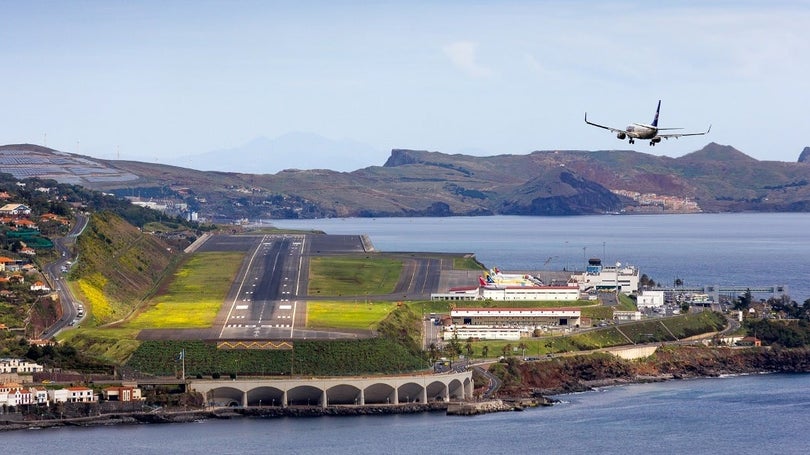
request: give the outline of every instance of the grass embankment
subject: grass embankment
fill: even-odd
[[[206,252],[196,254],[181,266],[173,275],[166,292],[154,298],[147,308],[123,326],[136,329],[151,328],[203,328],[211,326],[232,284],[244,256],[242,252]]]
[[[177,255],[172,252],[170,246],[157,237],[145,234],[116,215],[109,212],[97,212],[90,216],[88,227],[76,241],[80,259],[71,271],[69,279],[78,282],[78,288],[83,294],[80,298],[85,302],[88,315],[83,325],[100,325],[123,319],[137,308],[156,288],[156,284],[162,280],[166,271],[171,270]]]

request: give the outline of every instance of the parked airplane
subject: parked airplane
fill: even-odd
[[[711,124],[706,132],[692,133],[681,133],[659,134],[659,131],[668,130],[677,130],[683,128],[658,128],[658,121],[661,101],[659,100],[654,119],[650,125],[638,123],[634,123],[628,126],[624,129],[615,128],[598,124],[588,121],[586,111],[585,116],[585,121],[587,124],[606,129],[616,134],[618,139],[623,140],[629,137],[629,143],[633,144],[636,139],[650,139],[650,147],[662,141],[660,139],[678,138],[684,136],[689,136],[704,135],[710,133]]]

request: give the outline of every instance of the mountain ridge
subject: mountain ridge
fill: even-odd
[[[422,150],[394,149],[382,166],[371,166],[351,171],[289,169],[273,174],[251,174],[215,171],[199,171],[162,164],[98,159],[74,156],[83,163],[90,161],[105,178],[86,179],[82,184],[91,188],[131,197],[138,194],[155,194],[182,202],[207,219],[426,216],[488,215],[505,214],[553,216],[616,213],[655,213],[771,211],[810,211],[810,166],[801,162],[791,163],[756,160],[731,146],[711,143],[699,150],[678,158],[659,156],[629,150],[571,151],[535,151],[526,155],[510,154],[482,157]],[[0,157],[4,150],[41,155],[35,159],[46,162],[49,154],[39,146],[20,144],[0,147]],[[68,154],[52,150],[53,157],[65,161]],[[42,177],[58,179],[67,177],[55,174]],[[110,178],[112,174],[132,177]],[[31,176],[32,167],[24,170]]]

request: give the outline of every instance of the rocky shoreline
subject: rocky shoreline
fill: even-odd
[[[449,404],[437,402],[423,405],[416,403],[396,405],[364,406],[332,406],[324,408],[316,406],[299,406],[283,408],[279,407],[217,408],[186,410],[169,410],[158,412],[141,412],[111,413],[79,418],[32,420],[3,420],[0,415],[0,431],[69,427],[81,427],[146,424],[185,423],[207,420],[215,420],[239,418],[266,418],[375,415],[386,415],[431,412],[446,412]]]
[[[448,415],[471,416],[494,412],[520,411],[528,407],[549,406],[556,402],[548,396],[591,390],[599,387],[726,375],[773,373],[810,373],[810,348],[776,349],[760,348],[738,349],[695,347],[659,349],[651,358],[629,361],[607,354],[574,356],[539,362],[521,362],[514,358],[493,365],[492,369],[504,383],[496,398],[489,400],[454,403],[435,402],[426,404],[412,403],[396,405],[332,406],[324,408],[317,406],[218,408],[187,410],[163,410],[159,412],[124,412],[66,419],[34,420],[4,420],[0,414],[0,431],[62,427],[176,423],[215,419],[382,415],[433,412],[444,412]]]

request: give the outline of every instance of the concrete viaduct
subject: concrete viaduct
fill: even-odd
[[[208,404],[215,406],[294,406],[315,405],[323,407],[338,405],[364,405],[418,403],[471,399],[473,394],[472,371],[450,373],[401,376],[267,379],[205,380],[193,379],[188,382],[189,389],[203,394]]]

